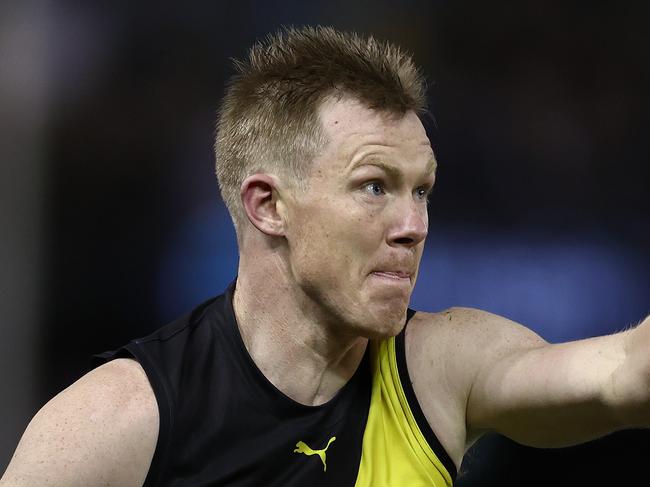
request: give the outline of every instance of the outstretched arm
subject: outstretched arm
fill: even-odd
[[[465,330],[476,338],[468,361],[472,371],[466,405],[466,419],[469,437],[486,430],[496,431],[524,444],[541,447],[559,447],[583,442],[619,429],[634,427],[650,427],[650,322],[648,318],[635,328],[617,334],[560,344],[548,344],[524,327],[498,316],[476,310],[455,310],[455,318],[475,323]]]
[[[624,350],[624,358],[622,364],[615,371],[612,379],[613,387],[612,392],[614,404],[620,416],[620,422],[627,426],[640,427],[650,427],[650,315],[636,327],[621,334]]]

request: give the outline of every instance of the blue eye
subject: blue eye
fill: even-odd
[[[373,182],[371,183],[366,184],[365,189],[370,193],[375,196],[380,196],[386,193],[382,184],[378,182]]]

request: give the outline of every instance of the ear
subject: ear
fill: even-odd
[[[251,224],[263,233],[272,236],[284,236],[284,222],[278,210],[279,181],[275,176],[267,174],[255,174],[246,178],[242,184],[240,191],[240,195],[244,210]]]

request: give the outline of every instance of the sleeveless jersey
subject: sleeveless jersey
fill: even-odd
[[[202,304],[191,313],[144,338],[134,340],[120,349],[95,356],[97,364],[119,357],[135,358],[145,370],[157,400],[160,418],[159,436],[145,486],[224,486],[315,487],[324,486],[351,487],[410,486],[450,487],[456,475],[456,467],[435,436],[418,404],[407,372],[403,330],[397,337],[370,342],[360,366],[343,388],[327,404],[308,406],[295,402],[276,388],[260,371],[248,353],[240,334],[232,306],[234,282],[224,294]],[[409,310],[407,324],[414,312]]]

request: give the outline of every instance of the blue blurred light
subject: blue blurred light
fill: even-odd
[[[647,287],[640,256],[628,255],[624,248],[606,239],[584,234],[559,239],[523,233],[508,234],[449,228],[430,235],[423,257],[411,304],[416,310],[437,311],[453,306],[475,307],[508,317],[529,327],[551,342],[565,341],[613,332],[640,320],[647,311]],[[208,297],[220,294],[236,275],[238,259],[235,233],[225,206],[212,203],[199,209],[180,225],[163,255],[158,282],[158,310],[161,321],[168,321],[189,310]]]
[[[465,306],[478,308],[502,315],[526,325],[551,342],[565,341],[614,332],[638,321],[647,313],[647,279],[642,273],[641,256],[628,255],[622,246],[593,235],[580,234],[561,239],[545,238],[528,234],[507,235],[503,234],[446,230],[438,233],[429,240],[422,260],[418,282],[412,298],[412,306],[417,309],[436,311],[453,306]]]
[[[158,317],[161,322],[167,322],[189,311],[208,298],[220,294],[236,276],[238,263],[238,254],[235,231],[228,212],[223,205],[212,201],[198,209],[179,225],[176,232],[169,241],[162,255],[157,282]]]

